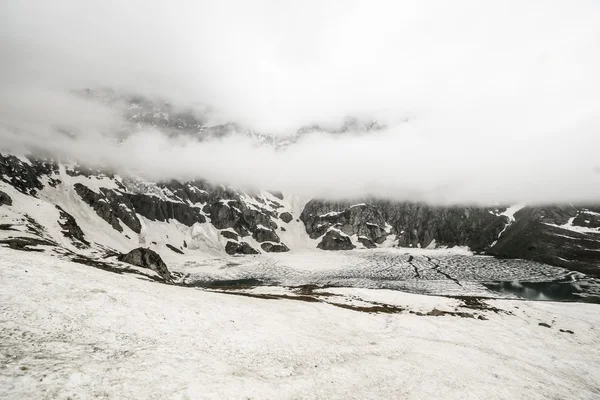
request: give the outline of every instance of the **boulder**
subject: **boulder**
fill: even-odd
[[[12,206],[13,202],[12,203],[12,199],[9,195],[2,191],[0,191],[0,206],[5,205]]]
[[[289,249],[285,244],[281,243],[276,243],[266,242],[261,244],[261,247],[264,251],[269,252],[287,252],[290,250]]]
[[[118,257],[119,261],[140,267],[150,269],[158,273],[163,278],[165,282],[172,282],[172,277],[166,265],[158,254],[149,248],[141,248],[141,247],[133,250],[126,254],[123,254]]]
[[[254,232],[252,236],[254,239],[260,243],[265,242],[280,242],[280,239],[277,234],[273,231],[268,229],[258,228],[254,231]]]
[[[349,237],[341,233],[336,230],[332,229],[327,232],[321,241],[316,247],[323,250],[351,250],[355,248],[351,241]]]
[[[225,247],[226,253],[230,255],[239,254],[259,254],[259,252],[253,248],[246,242],[240,242],[228,241]]]
[[[288,212],[284,212],[280,214],[279,213],[279,218],[286,223],[288,223],[292,221],[293,220],[293,216]]]

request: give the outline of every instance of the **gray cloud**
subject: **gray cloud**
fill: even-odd
[[[0,137],[3,148],[35,144],[72,159],[109,165],[153,178],[202,176],[216,181],[282,189],[308,196],[356,196],[373,195],[434,202],[581,201],[600,200],[600,175],[596,173],[600,136],[600,7],[595,1],[507,1],[493,4],[479,1],[379,2],[306,1],[294,5],[271,1],[167,2],[133,0],[128,2],[67,0],[59,2],[11,2],[0,6],[0,49],[3,62],[0,78]],[[201,144],[185,138],[171,139],[156,131],[139,131],[121,143],[106,135],[123,124],[116,110],[72,96],[71,89],[106,86],[164,99],[182,106],[211,107],[211,123],[234,122],[249,129],[284,136],[305,125],[337,126],[348,115],[377,120],[390,127],[382,132],[355,136],[309,135],[283,152],[257,146],[240,136]],[[55,132],[57,127],[80,132],[77,141]]]

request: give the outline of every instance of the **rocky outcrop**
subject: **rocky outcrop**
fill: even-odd
[[[502,234],[495,245],[490,248],[487,253],[498,257],[511,258],[519,258],[542,262],[600,277],[600,230],[596,224],[600,218],[597,207],[581,207],[566,206],[562,207],[525,207],[515,214],[515,220]]]
[[[254,231],[252,236],[256,241],[260,243],[265,242],[278,242],[281,240],[280,239],[277,234],[273,231],[269,229],[267,229],[261,226],[258,226]]]
[[[141,224],[136,214],[133,206],[128,197],[112,189],[101,188],[99,193],[95,192],[84,185],[80,183],[75,183],[74,189],[84,202],[91,206],[98,215],[112,226],[116,231],[123,232],[123,229],[119,221],[121,221],[136,233],[141,233]]]
[[[279,214],[279,219],[286,223],[290,223],[293,219],[293,217],[291,213],[287,212],[282,212],[284,213]]]
[[[158,254],[149,248],[137,248],[126,254],[123,254],[118,257],[119,261],[144,268],[148,268],[159,274],[165,282],[172,282],[172,277],[166,265]]]
[[[161,221],[166,222],[171,218],[187,226],[191,226],[198,222],[199,224],[207,221],[201,210],[184,203],[168,201],[163,200],[155,196],[143,194],[132,193],[126,193],[126,195],[137,213],[153,221]]]
[[[46,177],[48,184],[53,187],[60,183],[60,180],[56,179],[55,175],[58,171],[58,166],[54,161],[41,158],[35,158],[31,157],[24,161],[13,155],[6,155],[0,154],[0,180],[1,180],[11,185],[16,189],[25,194],[36,196],[38,191],[43,189],[42,177]]]
[[[261,244],[261,248],[265,251],[268,252],[287,252],[290,250],[285,244],[277,243],[266,242]]]
[[[362,236],[357,238],[358,242],[362,244],[364,247],[370,249],[375,248],[378,246],[369,239],[365,237]]]
[[[90,243],[86,240],[83,232],[77,223],[74,217],[62,209],[60,206],[56,205],[56,207],[59,211],[60,219],[58,222],[62,229],[62,232],[65,237],[70,238],[75,246],[79,248],[85,248],[90,246]]]
[[[435,207],[424,204],[403,202],[397,203],[386,201],[376,201],[372,204],[379,210],[384,218],[392,227],[392,232],[397,235],[398,245],[406,247],[428,247],[434,239],[437,246],[467,246],[476,252],[483,252],[494,242],[507,223],[507,217],[497,215],[495,208],[473,207]]]
[[[223,237],[237,241],[239,239],[239,235],[237,233],[226,230],[222,231],[220,233]]]
[[[476,252],[483,252],[494,242],[507,223],[507,218],[494,213],[492,208],[462,207],[434,207],[417,203],[404,203],[376,200],[358,204],[343,202],[331,202],[312,200],[305,206],[300,219],[305,223],[307,232],[311,238],[321,237],[332,226],[350,236],[354,235],[365,238],[375,244],[381,244],[390,233],[398,247],[427,247],[435,240],[436,245],[449,246],[468,246]],[[370,245],[363,239],[365,246]]]
[[[167,243],[166,246],[168,248],[174,252],[181,255],[185,254],[182,250],[172,245]]]
[[[346,204],[324,202],[316,200],[311,200],[305,207],[300,217],[306,226],[306,230],[310,237],[315,239],[323,235],[333,227],[349,236],[355,235],[366,238],[373,243],[382,243],[386,238],[388,234],[386,230],[386,221],[378,210],[374,207],[370,205],[364,204],[351,205],[346,207]]]
[[[334,229],[331,229],[326,233],[321,241],[316,247],[323,250],[351,250],[355,248],[350,239],[347,235],[345,235]]]
[[[227,241],[225,248],[226,253],[230,255],[239,254],[259,254],[259,252],[253,248],[246,242],[241,242]]]
[[[0,206],[4,205],[11,206],[13,203],[12,198],[6,193],[2,191],[0,191]]]
[[[237,232],[240,236],[244,237],[251,234],[255,237],[262,237],[267,234],[270,239],[258,240],[263,241],[267,240],[279,242],[279,238],[273,230],[277,228],[277,224],[272,221],[274,214],[271,210],[259,210],[248,207],[245,203],[240,200],[232,199],[221,199],[210,204],[204,207],[204,211],[210,218],[213,225],[218,229],[224,229],[231,228]],[[261,231],[270,231],[270,234]]]

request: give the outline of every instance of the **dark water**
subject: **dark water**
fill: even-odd
[[[600,303],[600,297],[590,294],[591,284],[584,282],[566,282],[562,281],[540,282],[500,281],[502,282],[496,282],[486,283],[485,286],[489,289],[496,292],[515,295],[529,300],[548,301],[578,301]]]
[[[244,279],[218,280],[202,281],[196,281],[189,283],[183,283],[184,286],[212,289],[244,289],[253,288],[259,286],[271,286],[275,284],[273,282],[252,278],[246,278]]]

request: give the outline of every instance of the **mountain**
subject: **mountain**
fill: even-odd
[[[76,164],[62,163],[51,159],[0,154],[0,243],[19,249],[36,249],[38,245],[58,248],[74,254],[100,257],[113,253],[125,253],[137,247],[148,247],[159,253],[169,252],[186,253],[199,251],[217,254],[254,254],[262,252],[284,252],[302,249],[341,250],[382,247],[442,247],[465,246],[475,253],[537,261],[600,276],[600,207],[596,205],[531,207],[520,205],[505,207],[435,207],[424,204],[375,199],[335,202],[315,199],[304,201],[289,194],[268,191],[246,192],[200,180],[188,181],[148,182],[132,176],[120,176],[109,171],[93,170]]]
[[[533,207],[523,205],[480,207],[437,207],[424,204],[369,198],[335,202],[317,199],[300,199],[289,193],[260,190],[253,192],[239,190],[201,180],[150,182],[135,176],[121,176],[112,171],[89,168],[73,162],[38,156],[23,156],[4,151],[0,156],[0,243],[16,248],[31,249],[38,245],[47,245],[77,254],[99,257],[107,254],[126,253],[137,247],[148,247],[159,253],[169,252],[186,253],[197,251],[219,254],[255,254],[263,252],[284,252],[302,249],[347,250],[382,247],[426,248],[463,246],[478,254],[538,261],[594,275],[600,275],[600,205],[557,205]],[[331,129],[310,125],[300,129],[292,136],[280,137],[257,133],[233,123],[215,125],[210,123],[210,110],[201,111],[177,107],[163,100],[117,92],[111,89],[87,89],[73,92],[76,96],[108,107],[121,117],[120,123],[111,134],[122,140],[136,131],[156,129],[171,137],[184,135],[202,142],[235,135],[250,139],[258,146],[270,146],[282,151],[309,134],[342,135],[361,135],[384,129],[378,122],[347,118],[341,127]],[[61,132],[76,137],[77,132]]]

